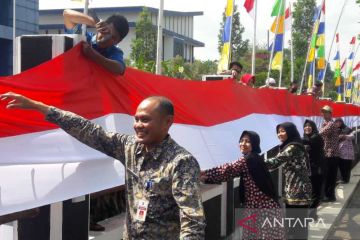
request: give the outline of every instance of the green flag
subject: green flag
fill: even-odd
[[[285,0],[276,0],[276,2],[274,6],[272,11],[271,16],[284,16],[285,2]],[[279,13],[280,10],[280,15]]]

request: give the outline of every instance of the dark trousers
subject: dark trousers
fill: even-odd
[[[287,239],[307,239],[308,237],[308,227],[309,222],[306,222],[305,218],[308,218],[309,212],[308,213],[309,207],[308,205],[302,206],[294,205],[290,205],[286,204],[286,218],[289,219],[294,219],[291,221],[293,225],[287,226]],[[295,221],[301,221],[301,224],[294,224]]]
[[[315,214],[316,213],[316,209],[320,204],[322,197],[323,175],[313,175],[309,178],[311,179],[312,187],[312,197],[313,201],[311,205],[310,204],[310,208],[315,210]]]
[[[351,171],[352,164],[352,160],[345,159],[341,159],[340,157],[339,162],[339,167],[342,179],[345,183],[348,183],[350,181]]]
[[[335,190],[336,186],[337,177],[338,165],[338,161],[339,161],[337,157],[331,157],[329,158],[325,158],[326,179],[325,183],[325,187],[324,191],[325,197],[329,198],[330,199],[336,198]]]

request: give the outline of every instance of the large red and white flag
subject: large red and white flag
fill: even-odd
[[[145,98],[152,95],[162,95],[171,99],[175,107],[175,122],[170,131],[171,136],[195,156],[203,169],[208,168],[237,159],[239,155],[238,142],[242,130],[254,130],[261,135],[261,147],[264,151],[278,144],[275,128],[280,122],[291,121],[297,125],[300,132],[305,118],[311,118],[320,124],[320,108],[327,103],[333,107],[335,117],[344,117],[349,126],[359,113],[359,108],[353,105],[343,104],[338,105],[328,101],[318,101],[310,96],[295,96],[284,90],[264,89],[255,89],[240,85],[231,80],[203,82],[173,79],[128,68],[124,77],[116,77],[82,56],[81,49],[78,45],[61,56],[18,75],[0,78],[0,93],[12,91],[63,109],[74,112],[100,124],[110,131],[133,134],[132,124],[137,105]],[[4,109],[6,103],[0,102],[0,215],[36,207],[113,187],[124,183],[124,172],[121,164],[105,155],[86,146],[68,135],[55,125],[45,121],[42,115],[34,111]]]

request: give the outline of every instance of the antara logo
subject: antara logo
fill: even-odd
[[[283,228],[284,227],[288,228],[297,227],[305,227],[309,226],[318,227],[321,223],[322,227],[326,227],[326,225],[323,219],[319,218],[316,220],[312,218],[306,218],[302,219],[298,218],[272,218],[266,217],[264,221],[261,224],[261,228],[268,227],[272,228],[279,227]],[[253,214],[248,217],[242,219],[238,221],[238,225],[254,233],[257,233],[256,225],[257,219],[257,214]]]

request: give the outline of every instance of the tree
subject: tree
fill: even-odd
[[[313,17],[315,12],[316,2],[315,0],[298,0],[295,4],[293,15],[293,31],[292,35],[293,39],[293,44],[294,58],[296,59],[300,58],[305,59],[306,57],[304,53],[308,47],[309,40],[312,34],[313,22],[314,24]]]
[[[150,18],[150,14],[147,8],[144,7],[139,20],[136,24],[136,28],[135,32],[136,34],[136,38],[132,40],[131,47],[131,52],[130,56],[132,63],[133,61],[133,66],[143,70],[154,72],[155,61],[156,57],[156,30],[152,23]]]
[[[237,10],[237,5],[234,5],[234,13],[232,19],[231,45],[231,57],[232,61],[239,61],[239,59],[245,55],[248,50],[249,46],[249,41],[248,39],[244,40],[243,39],[242,35],[246,29],[241,25],[240,20],[240,14]],[[218,48],[220,54],[221,52],[223,43],[222,40],[223,32],[226,18],[224,10],[223,16],[223,20],[221,24],[220,23],[220,28],[218,36]]]

